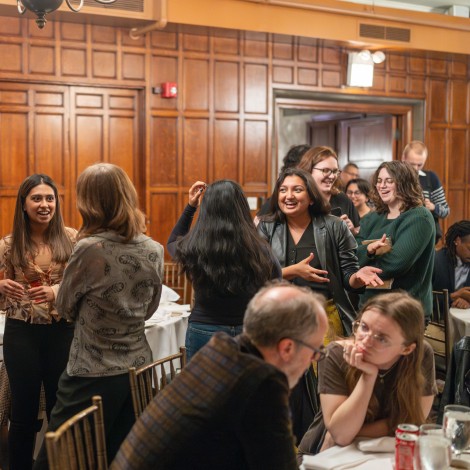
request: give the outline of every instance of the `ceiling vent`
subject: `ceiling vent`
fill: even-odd
[[[111,10],[119,10],[135,12],[140,12],[138,13],[144,12],[144,0],[120,0],[114,3],[110,4],[100,4],[93,0],[84,0],[84,5],[88,7]]]
[[[410,42],[411,38],[411,30],[403,28],[391,27],[384,26],[371,24],[364,24],[360,24],[359,34],[361,37],[387,40],[394,41],[406,42]]]

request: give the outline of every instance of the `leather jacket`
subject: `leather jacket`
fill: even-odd
[[[349,284],[350,277],[360,269],[356,254],[357,242],[343,221],[334,216],[326,215],[312,218],[314,240],[320,264],[322,269],[328,271],[329,285],[334,301],[342,319],[346,334],[351,334],[351,325],[356,317],[356,313],[345,291],[346,290],[361,293],[364,289],[352,289]],[[261,220],[258,225],[258,231],[269,243],[282,268],[286,266],[287,236],[287,226],[285,222]]]

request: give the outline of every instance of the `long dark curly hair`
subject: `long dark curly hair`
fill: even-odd
[[[175,259],[192,282],[195,289],[208,293],[214,292],[231,295],[237,295],[243,293],[254,293],[272,277],[273,267],[273,259],[270,254],[270,247],[258,234],[252,219],[248,204],[242,189],[236,182],[229,180],[221,180],[208,185],[201,202],[199,215],[193,229],[177,242]]]
[[[375,172],[372,178],[372,189],[370,193],[371,198],[376,207],[376,212],[381,213],[389,213],[389,208],[382,200],[377,190],[377,180],[381,169],[385,168],[396,184],[396,193],[402,202],[400,209],[400,213],[416,207],[425,205],[421,187],[419,182],[418,173],[407,163],[399,161],[388,161],[381,164]]]

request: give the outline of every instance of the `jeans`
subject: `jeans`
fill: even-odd
[[[32,324],[19,320],[7,318],[5,327],[4,340],[4,359],[11,390],[11,411],[9,433],[9,457],[11,470],[30,470],[32,466],[33,448],[38,425],[38,415],[41,381],[44,386],[46,402],[46,412],[48,420],[52,409],[55,404],[59,378],[67,364],[70,346],[74,331],[74,325],[63,320],[49,324]]]
[[[196,322],[190,322],[187,330],[185,343],[187,359],[188,362],[194,354],[207,343],[216,332],[222,331],[233,337],[242,333],[243,326],[241,325],[234,326],[222,325],[215,325]]]

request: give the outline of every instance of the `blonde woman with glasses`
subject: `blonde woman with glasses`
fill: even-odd
[[[321,408],[299,446],[299,454],[322,452],[333,445],[347,446],[357,437],[372,437],[393,436],[398,423],[423,424],[430,412],[436,390],[433,352],[431,346],[423,341],[424,330],[423,309],[420,303],[404,292],[393,292],[374,297],[366,303],[353,326],[353,334],[350,338],[330,343],[327,347],[328,357],[318,365],[319,388]]]

